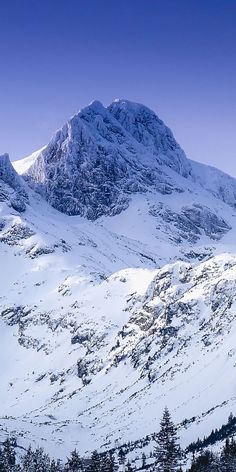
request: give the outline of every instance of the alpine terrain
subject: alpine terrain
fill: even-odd
[[[0,440],[16,435],[21,446],[40,445],[60,458],[76,447],[83,452],[113,448],[131,441],[138,448],[144,439],[146,447],[150,447],[164,409],[168,407],[177,426],[181,444],[185,448],[192,442],[209,435],[212,429],[221,427],[231,412],[236,412],[236,180],[216,169],[189,160],[166,125],[147,107],[124,100],[116,100],[107,108],[96,100],[78,113],[55,134],[49,144],[25,159],[11,163],[7,154],[0,156],[0,249],[1,253],[0,330],[1,385],[0,392]]]

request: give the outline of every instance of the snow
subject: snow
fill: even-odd
[[[0,252],[1,256],[0,323],[0,357],[3,361],[2,369],[0,438],[8,434],[19,434],[21,444],[41,444],[54,455],[63,457],[76,446],[81,452],[141,438],[156,431],[164,406],[168,405],[179,428],[181,443],[185,445],[224,423],[235,406],[235,315],[236,271],[235,238],[236,231],[235,180],[217,170],[189,161],[164,123],[152,111],[140,105],[118,100],[106,109],[97,100],[83,110],[58,131],[48,146],[21,161],[13,163],[15,170],[24,176],[24,180],[11,168],[9,159],[2,158],[4,172],[0,176],[0,189],[4,190],[0,205]],[[12,207],[12,194],[21,191],[26,192],[24,212]],[[98,163],[98,152],[102,147],[104,154]]]
[[[24,158],[19,160],[13,161],[13,166],[19,175],[25,174],[28,170],[34,163],[37,158],[45,148],[47,146],[45,146],[40,149],[40,150],[34,152],[30,155]]]

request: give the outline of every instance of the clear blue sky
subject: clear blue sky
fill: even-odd
[[[177,139],[190,158],[214,165],[236,176],[236,0],[34,0],[7,0],[0,2],[0,152],[9,152],[12,159],[22,158],[47,143],[54,132],[72,115],[95,98],[107,104],[115,98],[124,98],[143,103],[153,108],[172,129]]]

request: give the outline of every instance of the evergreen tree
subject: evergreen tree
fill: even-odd
[[[96,450],[92,453],[89,469],[89,472],[101,472],[101,469],[102,461],[101,457]]]
[[[50,466],[50,472],[61,472],[63,471],[63,467],[60,460],[58,459],[59,460],[52,459]]]
[[[10,439],[8,439],[4,442],[3,447],[2,454],[2,460],[1,458],[3,470],[5,470],[5,472],[9,472],[14,471],[14,469],[16,464],[16,460],[15,451],[14,447],[13,447]]]
[[[37,448],[35,452],[33,454],[33,461],[35,469],[34,468],[35,472],[48,472],[50,469],[50,460],[48,455],[44,453],[44,452],[43,448],[39,447],[41,448]]]
[[[219,468],[219,464],[218,457],[208,450],[203,451],[198,457],[194,458],[193,459],[191,467],[189,472],[221,472],[221,468]]]
[[[220,457],[221,468],[222,472],[235,472],[236,468],[236,443],[234,439],[234,438],[229,439],[228,437],[225,442],[225,444]]]
[[[22,458],[21,464],[22,462],[22,468],[24,472],[34,472],[35,468],[34,459],[34,454],[32,450],[31,446],[29,446],[26,452]]]
[[[78,472],[83,470],[82,460],[81,459],[79,455],[75,448],[75,450],[71,452],[71,456],[69,457],[65,466],[66,470],[70,472]]]
[[[142,468],[145,468],[146,464],[146,457],[145,453],[142,453]]]
[[[181,458],[180,448],[177,442],[177,429],[172,420],[169,411],[166,407],[165,409],[160,424],[160,430],[156,437],[157,444],[155,448],[155,454],[158,472],[177,472],[180,467],[180,456]]]
[[[101,460],[100,469],[103,472],[114,472],[117,470],[118,466],[117,466],[113,455],[112,452],[108,452],[104,454],[103,455]]]
[[[110,472],[116,472],[118,469],[119,468],[114,456],[114,455],[111,451],[107,453],[107,471]]]
[[[0,449],[0,472],[5,472],[4,460],[3,456],[3,452],[1,448]]]
[[[122,448],[120,448],[118,453],[119,463],[121,465],[123,465],[125,462],[125,454]]]

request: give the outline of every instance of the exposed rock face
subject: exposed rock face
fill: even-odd
[[[125,100],[117,100],[107,108],[116,119],[137,141],[148,149],[156,158],[159,164],[168,166],[178,173],[186,177],[190,174],[191,166],[185,154],[176,141],[170,129],[158,117],[153,111],[143,105],[141,105]]]
[[[28,158],[14,165],[21,171],[31,186],[42,194],[50,204],[60,211],[69,215],[81,215],[93,220],[101,216],[118,214],[129,206],[130,195],[150,191],[170,194],[174,192],[183,192],[192,181],[207,189],[218,198],[231,205],[236,205],[236,183],[234,179],[215,169],[190,161],[178,144],[169,128],[163,123],[153,111],[142,105],[124,100],[117,100],[106,108],[100,102],[95,101],[72,118],[62,129],[58,131],[48,145]],[[173,177],[173,171],[178,174],[180,178]]]
[[[150,187],[162,193],[170,193],[181,190],[173,184],[172,179],[158,168],[161,159],[157,159],[141,144],[114,118],[112,113],[98,102],[93,102],[92,104],[73,117],[55,136],[49,144],[37,157],[25,174],[27,181],[43,195],[57,209],[70,215],[82,215],[90,219],[95,219],[103,215],[114,215],[126,209],[129,203],[130,195],[139,192],[146,192]],[[156,148],[155,153],[161,156],[166,152],[169,163],[174,155],[179,162],[182,158],[187,161],[168,129],[162,124],[159,138],[163,143],[160,149]],[[155,143],[159,140],[157,135]]]
[[[10,161],[8,154],[4,154],[0,156],[0,201],[3,202],[5,201],[10,206],[18,212],[23,212],[26,208],[26,204],[28,200],[26,191],[21,178],[17,173],[13,167]]]
[[[159,218],[163,222],[167,223],[165,230],[169,240],[182,242],[187,239],[189,242],[196,243],[201,237],[204,234],[213,240],[218,240],[231,229],[230,225],[222,218],[205,206],[196,203],[191,206],[184,206],[179,213],[175,213],[172,209],[162,203],[158,205],[151,207],[149,211],[151,215]]]

